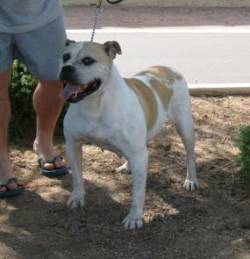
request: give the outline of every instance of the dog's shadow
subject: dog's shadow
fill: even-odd
[[[65,192],[57,194],[60,198],[49,201],[35,192],[27,189],[22,197],[6,200],[6,209],[1,205],[0,214],[9,214],[5,221],[7,226],[2,226],[0,232],[0,244],[11,250],[8,254],[18,258],[87,258],[115,258],[116,253],[120,254],[128,253],[127,257],[120,258],[130,258],[132,254],[138,255],[143,251],[153,258],[155,251],[162,251],[166,248],[170,253],[176,244],[185,240],[188,248],[190,245],[190,251],[195,247],[201,245],[206,236],[206,230],[195,239],[197,244],[193,246],[193,241],[184,237],[190,234],[190,227],[200,229],[214,224],[213,219],[217,217],[208,199],[201,200],[201,193],[191,194],[180,192],[171,187],[171,182],[165,181],[161,182],[155,174],[151,174],[148,179],[146,209],[146,213],[151,214],[158,202],[166,204],[171,209],[164,212],[164,208],[158,209],[164,213],[158,215],[154,214],[152,219],[145,225],[143,230],[125,231],[121,223],[122,219],[127,215],[131,202],[121,203],[110,195],[111,190],[102,186],[98,186],[90,181],[86,181],[86,201],[85,208],[72,211],[67,210],[66,203],[71,188],[71,176],[64,177],[60,185]],[[228,219],[220,226],[215,226],[216,229],[227,229],[232,223]],[[209,243],[214,245],[212,254],[217,254],[221,242],[214,243],[210,239]],[[222,207],[227,213],[231,204],[226,204]],[[164,247],[166,242],[174,244],[168,248]],[[176,211],[172,214],[171,207]],[[125,250],[128,245],[129,251]]]
[[[105,188],[99,187],[87,181],[86,186],[86,204],[85,208],[70,210],[66,208],[66,202],[69,196],[64,194],[60,201],[47,201],[34,191],[26,190],[22,196],[15,198],[9,199],[0,203],[0,214],[7,214],[6,222],[6,226],[0,229],[0,244],[8,249],[8,253],[19,258],[71,258],[66,256],[68,250],[79,245],[82,252],[85,246],[90,244],[91,242],[95,243],[95,234],[91,237],[92,232],[97,233],[102,232],[107,227],[123,229],[121,221],[128,211],[129,207],[123,205],[112,199]],[[70,188],[67,179],[62,182],[63,187]],[[82,258],[79,254],[79,258]]]

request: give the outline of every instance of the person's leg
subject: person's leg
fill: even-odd
[[[59,171],[58,167],[64,166],[65,162],[57,156],[55,158],[56,152],[53,146],[53,135],[56,123],[62,108],[63,102],[59,95],[62,86],[58,80],[58,76],[59,64],[62,52],[66,42],[66,37],[63,20],[62,15],[54,21],[36,30],[25,33],[15,35],[15,44],[18,50],[18,55],[24,63],[26,63],[32,74],[40,81],[33,95],[33,101],[34,107],[37,117],[37,130],[36,138],[34,142],[34,149],[42,159],[39,159],[39,163],[42,168],[42,172],[44,175],[44,168],[48,170],[53,169],[57,169],[58,175],[63,175]],[[46,176],[52,176],[52,172],[46,172]],[[46,163],[53,161],[53,163]]]
[[[8,151],[8,127],[10,119],[10,115],[11,111],[10,104],[9,95],[8,91],[10,83],[11,76],[11,72],[7,70],[7,71],[1,73],[0,76],[0,115],[1,113],[0,120],[0,181],[3,180],[8,179],[13,177],[13,173],[12,171],[11,164]],[[8,187],[9,189],[13,189],[17,188],[17,184],[13,181]],[[6,187],[0,187],[0,192],[6,191]]]
[[[0,198],[7,196],[7,191],[9,195],[10,194],[9,190],[18,190],[18,185],[14,179],[13,181],[14,175],[12,169],[8,149],[8,127],[10,119],[11,109],[9,95],[9,88],[11,77],[11,70],[13,59],[13,54],[12,39],[10,34],[4,33],[0,33],[0,115],[1,113],[0,120],[0,194]]]
[[[33,101],[34,107],[37,117],[37,125],[36,138],[34,144],[34,150],[38,153],[47,161],[51,161],[56,154],[56,152],[53,146],[53,136],[57,120],[60,114],[63,105],[63,101],[60,97],[59,94],[62,88],[61,82],[57,81],[40,81],[34,93],[33,97]],[[47,163],[43,166],[47,169],[53,169],[53,164]],[[56,162],[56,166],[60,167],[64,165],[64,161],[60,160]]]

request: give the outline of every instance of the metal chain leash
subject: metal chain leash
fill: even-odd
[[[98,0],[97,5],[96,3],[95,14],[93,29],[91,37],[91,42],[95,41],[94,40],[95,34],[97,28],[99,17],[102,11],[102,4],[103,0]]]
[[[95,15],[94,20],[93,28],[91,36],[91,40],[89,41],[93,42],[94,40],[95,35],[99,20],[100,15],[103,11],[102,4],[103,4],[103,0],[97,0],[95,11]],[[117,4],[121,2],[123,0],[105,0],[110,4]]]

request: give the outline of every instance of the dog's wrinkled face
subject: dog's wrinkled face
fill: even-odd
[[[74,103],[78,102],[82,100],[88,96],[92,95],[100,90],[104,84],[109,78],[113,59],[116,57],[116,54],[121,54],[121,49],[118,43],[114,41],[102,44],[90,42],[74,42],[69,44],[65,49],[62,56],[60,72],[60,80],[64,83],[64,88],[61,94],[62,97],[69,102]]]

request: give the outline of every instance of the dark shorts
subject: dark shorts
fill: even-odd
[[[31,73],[39,80],[58,80],[59,61],[64,47],[65,46],[66,36],[64,25],[63,17],[60,17],[55,20],[47,25],[35,30],[24,33],[11,34],[7,33],[0,33],[0,73],[11,69],[12,65],[14,59],[18,59],[27,65]]]

